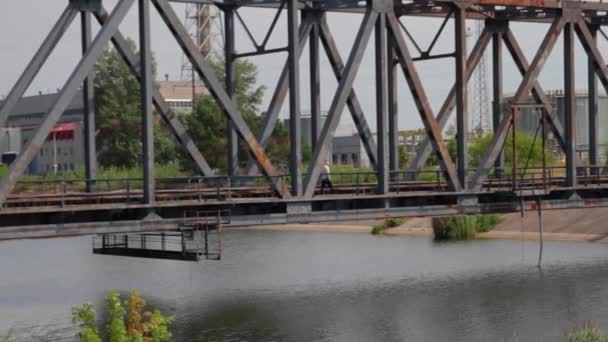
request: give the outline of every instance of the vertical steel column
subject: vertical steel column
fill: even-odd
[[[319,50],[320,34],[320,27],[316,17],[310,33],[309,44],[310,66],[310,85],[311,107],[311,148],[313,152],[316,148],[322,124],[321,119],[321,108],[320,85],[320,54]],[[310,13],[306,15],[316,15],[316,13]]]
[[[290,165],[292,194],[295,196],[302,196],[302,189],[301,150],[301,116],[300,109],[299,54],[298,13],[298,0],[288,0],[287,12],[288,14],[288,45],[289,82],[290,112]]]
[[[398,102],[397,65],[395,60],[394,39],[388,39],[387,61],[388,83],[388,122],[389,136],[388,140],[389,156],[389,163],[390,171],[394,172],[399,170],[400,166],[399,139],[398,114]]]
[[[458,7],[455,11],[455,16],[456,68],[456,103],[457,145],[457,154],[458,178],[464,191],[468,189],[467,175],[468,155],[467,147],[469,124],[467,96],[466,49],[466,8]]]
[[[224,61],[225,59],[225,75],[226,91],[230,99],[234,97],[236,87],[235,62],[234,58],[235,50],[235,37],[234,14],[234,7],[230,6],[227,6],[224,11],[225,45],[224,47],[225,51]],[[227,138],[228,143],[227,170],[229,176],[235,176],[238,170],[238,139],[236,131],[232,122],[227,114],[225,114]]]
[[[383,13],[378,16],[375,26],[375,46],[376,90],[377,139],[378,157],[377,169],[378,183],[378,193],[385,194],[389,192],[389,164],[388,121],[388,97],[387,56],[386,15]]]
[[[142,131],[143,157],[144,196],[143,200],[145,204],[151,204],[155,202],[154,155],[154,145],[152,99],[152,71],[151,64],[150,13],[149,0],[139,0],[139,23],[140,45],[141,86],[141,97]]]
[[[563,37],[564,35],[564,102],[566,146],[566,182],[565,186],[576,186],[576,164],[575,160],[576,156],[576,107],[574,51],[574,23],[567,23],[564,28]]]
[[[82,87],[83,96],[84,136],[85,174],[87,192],[96,192],[96,176],[97,164],[96,153],[95,130],[95,116],[94,93],[94,81],[95,73],[93,70],[85,80]],[[84,55],[92,42],[91,22],[91,13],[86,11],[81,11],[81,25],[82,51]]]
[[[590,55],[588,58],[588,108],[589,142],[589,162],[591,166],[591,175],[598,175],[599,169],[595,167],[599,166],[598,125],[598,104],[597,81],[593,59]],[[590,29],[593,39],[593,44],[597,47],[597,34],[598,26],[591,26]]]
[[[503,101],[503,75],[502,52],[502,32],[495,32],[493,35],[492,55],[493,61],[493,113],[492,122],[493,132],[496,132],[500,123]],[[502,178],[504,162],[502,150],[495,161],[495,176],[498,178]]]

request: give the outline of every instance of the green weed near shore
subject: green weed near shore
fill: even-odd
[[[399,226],[403,224],[406,220],[395,218],[389,218],[391,219],[386,219],[383,224],[377,224],[373,226],[372,227],[371,234],[376,235],[383,233],[386,229],[394,228]]]

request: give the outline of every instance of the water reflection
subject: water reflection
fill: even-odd
[[[522,244],[517,241],[481,241],[445,244],[435,244],[424,238],[380,237],[352,234],[254,232],[229,232],[225,238],[225,258],[220,262],[205,262],[198,264],[91,255],[89,239],[23,241],[0,244],[0,271],[11,276],[0,281],[0,330],[13,326],[30,327],[56,322],[65,341],[73,332],[64,329],[70,305],[91,301],[100,303],[108,289],[128,290],[137,288],[154,305],[176,316],[175,329],[176,341],[507,341],[516,336],[521,341],[560,341],[575,324],[590,320],[608,328],[608,277],[607,246],[602,244],[574,243],[546,243],[543,271],[535,267],[537,244],[529,242]]]

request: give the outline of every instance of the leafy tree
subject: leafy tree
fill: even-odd
[[[535,142],[534,137],[522,132],[516,132],[515,141],[516,148],[515,149],[517,165],[521,167],[530,166],[538,166],[542,165],[543,158],[542,141],[538,136]],[[470,166],[478,166],[486,150],[488,149],[493,137],[493,134],[487,134],[474,140],[469,146]],[[505,166],[513,166],[513,138],[510,133],[505,141],[504,150],[504,162]],[[546,148],[545,157],[548,165],[554,163],[554,155]]]
[[[523,167],[527,164],[529,166],[538,166],[542,165],[542,141],[539,136],[534,142],[534,137],[526,133],[517,131],[515,140],[516,146],[516,159],[518,166]],[[473,138],[468,147],[469,157],[469,167],[478,167],[485,152],[488,149],[494,135],[490,133]],[[512,146],[513,138],[510,133],[506,138],[503,151],[504,155],[504,163],[505,167],[509,167],[513,165],[513,150]],[[457,159],[457,143],[455,137],[451,137],[445,140],[448,151],[455,163]],[[549,165],[554,162],[554,155],[546,148],[545,153],[546,162]],[[433,166],[438,165],[438,160],[436,154],[432,154],[426,166]]]
[[[96,111],[97,145],[98,160],[102,167],[112,167],[128,168],[141,164],[142,156],[140,87],[139,83],[119,54],[115,49],[109,48],[102,55],[96,65],[95,91]],[[155,153],[157,162],[163,164],[174,158],[175,144],[166,129],[162,128],[156,115],[155,126]],[[128,44],[132,51],[136,51],[135,43],[129,39]],[[153,78],[156,74],[156,64],[153,60]]]
[[[222,170],[226,170],[227,160],[226,119],[223,112],[210,94],[197,99],[193,113],[185,116],[184,120],[194,141],[212,167]],[[235,96],[237,108],[255,135],[261,129],[262,119],[260,108],[266,87],[256,85],[257,79],[257,67],[252,63],[246,60],[237,60],[235,67],[235,81]],[[269,156],[274,162],[286,160],[289,152],[289,141],[287,131],[282,123],[278,123],[267,149]],[[225,79],[225,72],[223,66],[223,61],[210,61],[212,68],[222,83]],[[240,161],[246,160],[248,154],[242,146],[239,150]]]

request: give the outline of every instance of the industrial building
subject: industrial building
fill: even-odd
[[[209,92],[201,80],[197,80],[193,83],[192,81],[171,81],[166,77],[165,81],[158,82],[159,91],[172,110],[181,113],[188,113],[193,111],[193,96],[197,97],[209,95]]]

